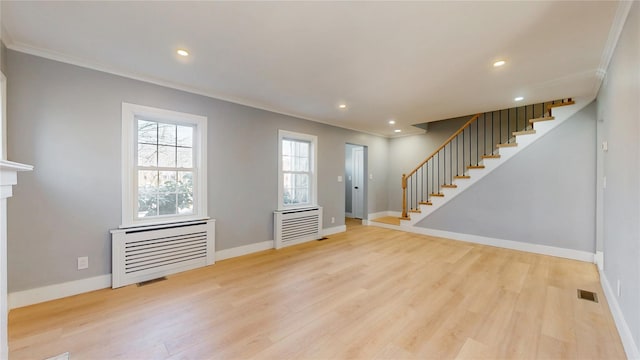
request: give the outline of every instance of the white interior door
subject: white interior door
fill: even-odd
[[[364,169],[363,156],[364,150],[361,146],[357,148],[353,148],[352,153],[353,168],[352,189],[352,213],[355,218],[363,219],[364,211],[363,187],[364,173]]]

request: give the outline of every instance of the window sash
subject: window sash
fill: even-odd
[[[278,170],[279,176],[278,187],[278,209],[282,210],[287,209],[307,207],[317,205],[317,173],[316,168],[317,140],[316,136],[279,130],[279,135]],[[306,185],[301,185],[296,182],[295,175],[302,175],[306,176]],[[285,180],[288,175],[292,178],[288,185]],[[306,148],[301,148],[296,144],[303,144]]]
[[[163,224],[178,221],[207,219],[206,188],[206,151],[207,121],[206,117],[126,103],[122,103],[122,145],[123,149],[122,154],[122,228],[135,226]],[[156,172],[158,178],[162,172],[175,174],[168,175],[172,182],[165,185],[151,179],[151,186],[148,192],[141,192],[139,177],[141,171]],[[139,145],[150,145],[150,152],[155,151],[156,161],[140,164],[138,156]],[[150,126],[167,130],[168,138],[152,130],[146,135],[139,130],[140,121],[146,121],[157,124]],[[139,213],[141,206],[138,202],[142,196],[148,196],[146,204],[154,204],[157,212],[143,216]],[[165,146],[171,148],[169,152],[175,160],[162,164],[157,162],[159,148]],[[180,164],[186,165],[180,168]]]

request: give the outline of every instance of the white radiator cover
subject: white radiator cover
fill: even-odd
[[[274,246],[276,249],[322,238],[321,228],[322,230],[322,207],[307,208],[287,210],[279,210],[274,212]]]
[[[164,276],[213,264],[215,260],[215,219],[144,227],[112,230],[112,288],[116,288],[131,284],[154,279]]]

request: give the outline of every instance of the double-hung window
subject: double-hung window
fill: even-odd
[[[317,138],[316,136],[279,130],[279,209],[315,206],[317,205],[317,191],[316,166]]]
[[[201,219],[206,217],[206,117],[131,104],[123,103],[123,216],[122,223],[123,227]]]

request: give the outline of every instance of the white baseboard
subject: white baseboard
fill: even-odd
[[[628,359],[640,359],[640,351],[634,340],[630,329],[625,319],[614,292],[611,287],[609,282],[602,269],[599,269],[601,285],[604,291],[609,307],[610,311],[612,314],[626,354]]]
[[[469,242],[486,245],[534,253],[576,260],[594,263],[594,254],[589,252],[571,249],[562,248],[545,245],[535,244],[516,241],[493,238],[476,235],[457,233],[433,229],[414,227],[401,227],[402,230],[428,235]]]
[[[596,251],[595,258],[595,263],[600,271],[602,271],[604,268],[604,256],[602,251]]]
[[[216,251],[216,261],[237,257],[274,248],[274,244],[273,240],[269,240],[261,242],[232,248],[218,251]]]
[[[370,213],[368,215],[368,219],[370,220],[382,217],[391,216],[395,216],[399,217],[401,216],[401,212],[399,211],[380,211],[382,212]]]
[[[440,237],[448,239],[468,242],[534,253],[559,257],[594,263],[595,254],[583,251],[536,244],[487,237],[475,235],[458,233],[426,228],[411,226],[398,226],[374,222],[368,222],[369,225],[390,229],[416,233],[424,235]]]
[[[324,228],[322,231],[322,235],[324,236],[327,236],[339,233],[344,232],[347,230],[346,227],[346,225],[341,225],[339,226],[332,227],[328,228]]]
[[[8,301],[9,309],[13,309],[62,298],[111,287],[111,275],[107,274],[85,279],[78,280],[21,291],[13,292],[8,294]]]

